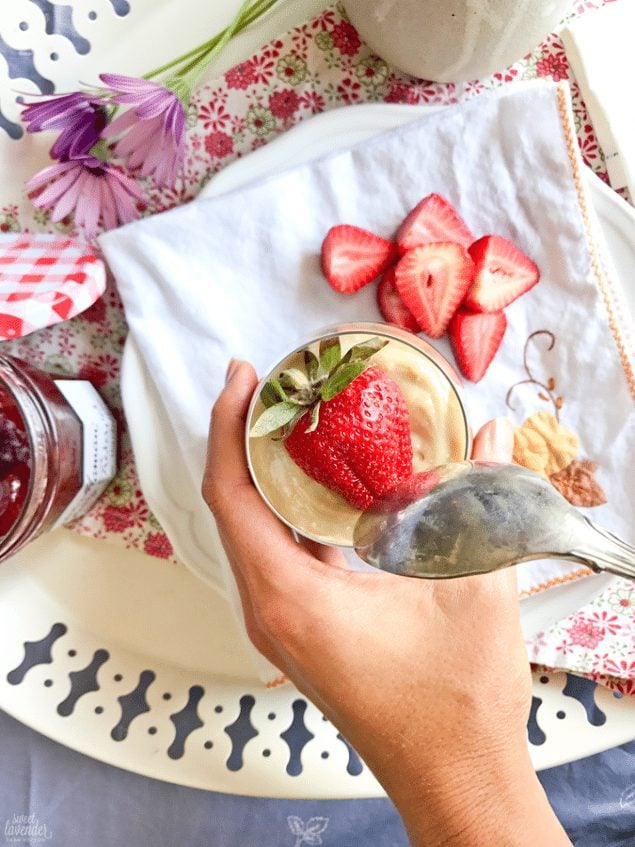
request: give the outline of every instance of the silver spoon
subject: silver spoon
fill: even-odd
[[[422,480],[429,483],[430,490],[421,496],[416,493],[387,496],[359,518],[354,531],[354,546],[359,556],[374,567],[397,574],[427,578],[450,578],[489,572],[521,562],[536,559],[553,558],[579,561],[597,572],[605,571],[635,580],[635,549],[607,530],[592,523],[567,501],[545,478],[521,466],[472,461],[441,465]]]

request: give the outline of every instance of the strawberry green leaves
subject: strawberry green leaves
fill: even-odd
[[[337,368],[324,385],[322,385],[319,392],[321,399],[327,402],[346,388],[358,376],[362,373],[366,366],[365,361],[357,361],[343,364]]]
[[[304,414],[305,409],[295,402],[288,401],[284,401],[272,406],[265,410],[255,423],[250,432],[251,437],[260,437],[269,434],[287,426],[295,418]]]
[[[277,434],[280,438],[287,438],[297,423],[309,411],[311,420],[306,431],[314,432],[319,423],[320,408],[347,388],[367,368],[369,358],[386,345],[388,340],[373,336],[352,347],[343,356],[340,338],[334,337],[320,343],[319,356],[307,348],[303,354],[304,368],[296,366],[289,367],[267,381],[262,387],[259,397],[265,408],[250,430],[250,437],[260,437]]]
[[[338,337],[325,340],[320,343],[320,353],[319,366],[322,374],[328,374],[337,366],[341,359],[341,345]]]

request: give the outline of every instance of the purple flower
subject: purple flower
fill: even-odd
[[[29,192],[47,186],[31,201],[39,208],[52,210],[51,220],[56,223],[74,211],[75,224],[83,230],[87,238],[95,236],[100,220],[105,229],[113,229],[121,223],[126,223],[138,217],[135,201],[144,199],[141,189],[135,182],[111,166],[92,156],[86,155],[47,167],[30,179],[26,186]]]
[[[28,125],[26,129],[30,132],[51,131],[62,130],[50,152],[52,157],[64,161],[88,153],[98,139],[107,122],[107,114],[103,107],[105,102],[102,98],[88,95],[81,92],[75,92],[29,104],[22,110],[22,118]]]
[[[113,102],[132,107],[113,120],[101,133],[103,138],[111,138],[125,133],[117,143],[115,150],[117,155],[127,159],[128,166],[132,169],[140,169],[141,176],[152,176],[158,185],[173,184],[183,163],[185,151],[185,109],[176,94],[164,86],[143,79],[107,73],[99,77],[115,94]]]

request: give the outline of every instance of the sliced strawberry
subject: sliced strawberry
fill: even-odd
[[[488,235],[480,239],[469,247],[469,252],[475,264],[474,282],[467,295],[464,304],[467,308],[483,312],[495,312],[503,308],[531,288],[539,281],[540,275],[538,267],[510,241],[499,235]]]
[[[339,292],[347,294],[355,292],[378,276],[389,266],[396,256],[396,248],[393,243],[371,232],[352,225],[336,225],[329,230],[322,245],[321,256],[321,264],[323,272],[331,286]]]
[[[412,209],[399,228],[396,238],[399,252],[403,254],[408,250],[426,243],[452,241],[456,242],[467,249],[474,240],[473,235],[450,203],[439,195],[433,193],[424,198],[419,204]]]
[[[404,304],[395,286],[395,267],[390,267],[381,277],[377,290],[377,301],[379,309],[385,321],[414,333],[418,333],[420,329],[416,319]]]
[[[413,315],[422,330],[432,338],[441,337],[471,284],[473,277],[473,263],[469,255],[459,244],[452,242],[440,242],[423,245],[407,252],[396,265],[395,282],[397,290],[405,305]]]
[[[481,380],[494,357],[502,341],[507,325],[507,319],[503,311],[487,313],[473,312],[461,307],[455,315],[450,324],[449,331],[450,340],[454,351],[458,366],[465,377],[473,382],[477,382]]]

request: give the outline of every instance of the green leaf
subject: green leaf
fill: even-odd
[[[322,401],[318,401],[311,409],[311,424],[306,430],[307,433],[312,432],[316,430],[319,423],[319,414]]]
[[[341,347],[338,337],[320,343],[320,356],[319,369],[320,375],[325,376],[329,375],[337,366],[341,360]]]
[[[298,368],[290,368],[283,371],[280,375],[279,380],[281,385],[285,388],[293,388],[299,390],[310,388],[310,382],[306,373]]]
[[[261,414],[250,430],[250,437],[260,437],[268,435],[286,425],[300,412],[300,414],[304,413],[304,409],[300,408],[297,404],[289,401],[284,401],[268,408]]]
[[[320,396],[325,402],[330,400],[342,391],[349,385],[365,370],[366,364],[362,361],[356,361],[343,364],[337,369],[320,389]]]
[[[389,340],[377,337],[373,337],[351,348],[344,357],[343,362],[351,362],[366,361],[369,357],[383,349],[389,342]]]
[[[310,382],[314,380],[317,374],[319,367],[319,360],[311,350],[305,348],[304,353],[304,360]]]
[[[270,382],[266,382],[262,388],[259,396],[261,401],[266,408],[268,408],[278,403],[280,399]]]
[[[297,413],[282,429],[282,434],[272,436],[272,440],[277,441],[285,441],[289,437],[295,426],[307,412],[307,408],[302,408]]]
[[[288,397],[282,386],[277,378],[271,378],[270,383],[273,388],[281,401],[287,401]]]

